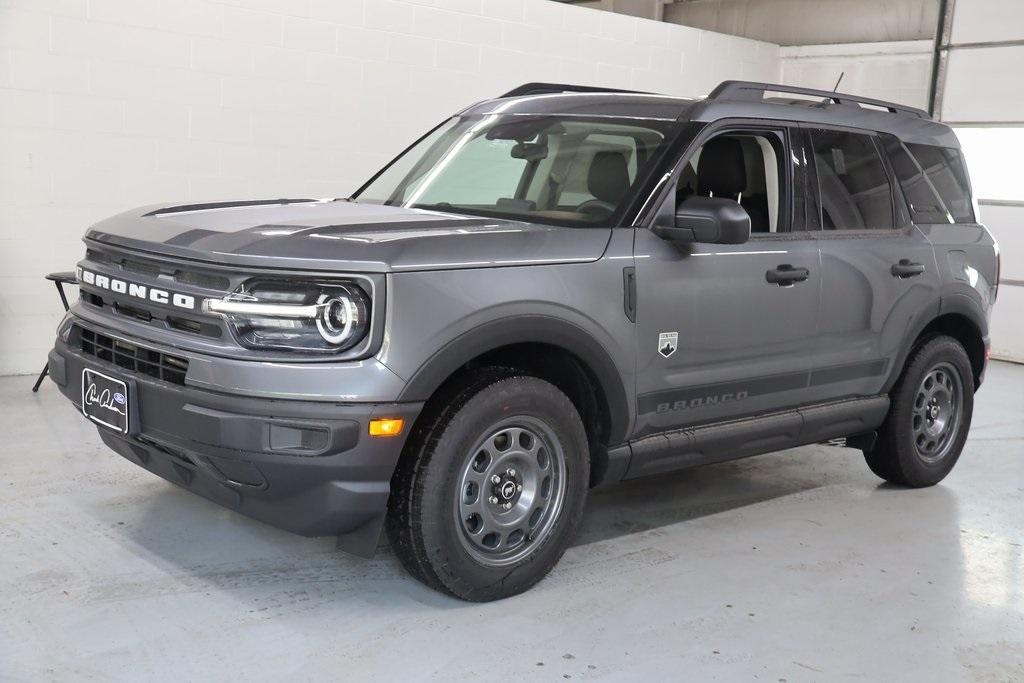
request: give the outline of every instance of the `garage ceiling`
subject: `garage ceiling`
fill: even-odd
[[[876,42],[933,39],[938,25],[939,0],[775,0],[557,0],[564,2],[696,27],[713,31],[763,40],[783,45],[798,45]]]

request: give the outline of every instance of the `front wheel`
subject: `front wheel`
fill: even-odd
[[[967,437],[973,410],[974,385],[970,362],[962,345],[950,336],[936,336],[918,346],[911,355],[901,376],[890,395],[891,402],[890,411],[873,448],[865,453],[867,463],[874,473],[891,483],[913,487],[931,486],[942,480],[957,462]]]
[[[584,426],[572,402],[552,384],[537,378],[489,371],[447,400],[411,438],[410,447],[394,476],[387,531],[397,555],[409,572],[428,585],[466,600],[485,601],[511,596],[528,589],[547,574],[564,552],[581,516],[589,479],[589,448]]]

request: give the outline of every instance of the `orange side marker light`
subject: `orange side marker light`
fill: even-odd
[[[391,437],[400,435],[404,427],[404,419],[400,418],[376,418],[369,421],[369,434],[372,436],[387,437]]]

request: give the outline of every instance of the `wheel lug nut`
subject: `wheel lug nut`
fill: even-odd
[[[497,504],[498,500],[496,496],[490,496],[488,500],[490,504]]]
[[[521,492],[523,488],[521,484],[517,485],[517,492]]]
[[[517,474],[516,473],[515,469],[509,468],[507,471],[508,476],[513,477]]]
[[[512,507],[511,503],[506,503],[503,505],[504,509],[508,510]]]
[[[495,474],[496,475],[492,475],[491,479],[492,483],[497,484],[501,482],[501,480],[500,476]]]

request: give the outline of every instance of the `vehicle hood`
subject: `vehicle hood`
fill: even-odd
[[[243,202],[177,206],[148,206],[104,220],[88,230],[85,240],[139,251],[215,263],[262,267],[385,272],[584,262],[600,259],[610,238],[610,228],[567,228],[439,212],[350,202],[343,200],[275,200],[268,202]]]

